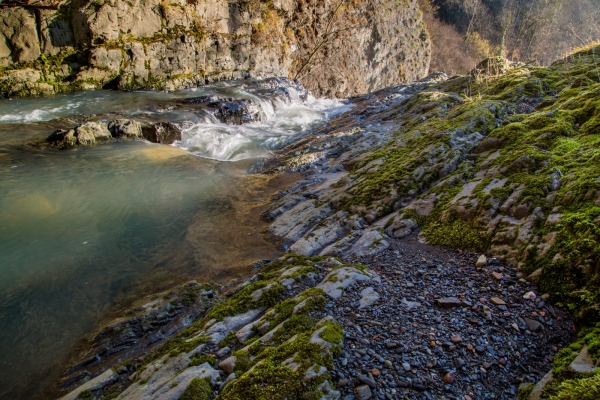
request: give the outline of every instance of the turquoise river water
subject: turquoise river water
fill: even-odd
[[[248,174],[248,168],[258,159],[309,131],[314,124],[348,109],[347,102],[312,98],[300,99],[294,88],[281,83],[277,89],[286,95],[278,97],[255,82],[251,86],[228,82],[173,93],[95,91],[25,99],[0,100],[0,399],[45,398],[43,388],[60,379],[75,343],[118,306],[154,290],[162,290],[192,278],[223,282],[244,272],[240,268],[245,262],[276,255],[276,249],[254,232],[259,224],[248,217],[249,203],[260,201],[261,192],[248,198],[239,193],[254,193],[256,183]],[[117,141],[67,150],[44,149],[22,145],[27,141],[44,138],[57,128],[74,126],[73,117],[93,114],[100,118],[134,118],[145,122],[171,121],[181,125],[184,139],[171,146],[151,143],[141,140]],[[253,99],[262,109],[264,120],[239,126],[220,123],[210,116],[163,106],[179,98],[213,95],[238,99]]]

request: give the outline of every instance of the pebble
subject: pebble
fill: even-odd
[[[463,341],[462,337],[458,335],[455,335],[451,337],[450,341],[455,344],[461,343]]]
[[[487,263],[487,257],[484,255],[480,255],[476,262],[475,266],[479,268],[485,266]]]
[[[436,299],[436,304],[441,307],[457,307],[461,305],[461,301],[457,298],[453,297],[445,297],[447,298]]]
[[[374,380],[364,375],[358,373],[357,378],[360,382],[365,384],[371,387],[372,388],[376,388],[377,385],[376,384]]]
[[[501,299],[497,297],[492,297],[490,300],[491,303],[498,306],[499,305],[506,305],[506,302]]]
[[[449,372],[445,374],[443,378],[443,382],[446,384],[453,384],[455,381],[455,373],[453,372]]]
[[[357,400],[366,400],[371,398],[372,397],[372,393],[369,386],[367,385],[359,385],[361,386],[357,386],[354,390],[354,396],[355,394]]]
[[[535,292],[531,291],[529,292],[527,292],[524,296],[523,294],[523,299],[529,300],[533,300],[537,297],[536,296]]]
[[[541,329],[542,328],[542,324],[539,322],[535,320],[533,320],[529,318],[523,318],[527,327],[530,331],[535,332]]]

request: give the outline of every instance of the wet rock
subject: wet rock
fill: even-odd
[[[137,138],[142,137],[142,128],[140,122],[133,120],[120,119],[109,122],[107,128],[111,133],[113,137],[118,138],[124,137],[127,138]]]
[[[161,122],[142,127],[142,136],[151,143],[171,144],[182,139],[182,133],[180,128],[176,124],[169,122]]]
[[[74,128],[69,130],[58,130],[52,133],[45,141],[53,147],[60,149],[71,147],[77,145],[77,139],[75,136],[75,132]]]
[[[172,290],[150,299],[141,306],[129,311],[126,317],[117,319],[102,327],[92,341],[90,350],[82,357],[82,361],[72,367],[65,376],[61,385],[67,388],[81,382],[75,375],[82,370],[97,371],[112,365],[126,355],[130,357],[135,357],[140,355],[156,342],[170,338],[179,330],[188,325],[190,320],[194,320],[205,313],[212,304],[216,297],[212,289],[193,281]]]
[[[208,106],[215,109],[214,115],[222,122],[228,124],[240,125],[246,123],[258,121],[266,119],[266,116],[258,104],[251,100],[246,99],[244,100],[217,102],[209,103]]]
[[[107,124],[100,122],[87,122],[75,128],[75,135],[77,139],[77,144],[82,145],[92,145],[100,141],[104,141],[109,140],[113,137],[107,127]]]
[[[100,389],[108,385],[117,379],[117,375],[113,369],[109,369],[103,373],[95,378],[85,383],[77,388],[66,395],[60,398],[60,400],[73,400],[78,399],[81,392],[88,391],[92,391]]]

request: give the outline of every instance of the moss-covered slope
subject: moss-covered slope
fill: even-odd
[[[391,140],[375,151],[362,156],[362,160],[350,173],[351,182],[337,203],[338,207],[374,220],[388,219],[387,226],[399,219],[413,218],[423,229],[422,235],[430,243],[488,252],[518,263],[523,273],[539,280],[542,290],[549,293],[555,301],[573,311],[581,321],[598,321],[600,312],[600,47],[590,47],[574,53],[546,68],[514,65],[504,74],[492,75],[481,69],[476,76],[457,77],[429,85],[392,109],[387,109],[385,117],[393,120],[397,128]]]

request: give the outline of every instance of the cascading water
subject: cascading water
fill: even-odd
[[[349,102],[314,98],[299,85],[283,78],[262,81],[227,82],[173,93],[99,91],[0,101],[0,399],[45,398],[40,389],[57,380],[63,371],[64,361],[77,339],[87,332],[115,305],[153,290],[164,289],[191,278],[203,278],[223,282],[241,272],[238,268],[246,262],[276,255],[275,247],[256,234],[258,222],[248,217],[243,221],[231,198],[236,188],[251,184],[244,177],[254,161],[306,134],[317,123],[350,108]],[[83,146],[62,150],[24,146],[24,142],[43,139],[56,129],[71,128],[85,120],[109,120],[118,118],[137,120],[144,124],[171,122],[181,129],[181,139],[169,146],[138,140],[109,142],[90,147]]]

